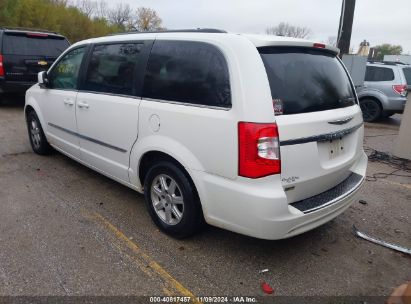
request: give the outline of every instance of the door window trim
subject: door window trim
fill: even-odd
[[[229,108],[227,107],[212,106],[199,104],[195,104],[184,102],[175,101],[160,99],[151,98],[147,97],[142,97],[142,100],[155,102],[172,104],[185,106],[201,108],[206,108],[211,109],[228,111],[232,110],[232,107]]]
[[[144,79],[148,62],[152,47],[154,43],[154,39],[150,39],[146,40],[129,40],[113,41],[109,41],[94,43],[89,43],[89,49],[87,53],[84,58],[81,68],[79,78],[78,88],[78,92],[102,95],[114,96],[137,99],[141,99]],[[84,86],[87,74],[88,67],[92,57],[93,52],[96,46],[103,45],[124,44],[142,44],[143,46],[141,63],[136,65],[134,72],[135,79],[134,80],[133,92],[132,95],[104,92],[85,90]],[[142,71],[139,76],[138,71]]]
[[[50,68],[47,72],[48,77],[52,71],[64,58],[67,54],[75,50],[77,50],[81,48],[85,48],[85,49],[81,63],[79,69],[79,73],[76,85],[76,89],[58,88],[45,88],[48,90],[53,90],[68,91],[77,92],[79,91],[79,87],[81,80],[82,70],[84,67],[86,57],[87,57],[90,50],[90,45],[88,44],[84,44],[72,48],[68,48],[59,58]]]

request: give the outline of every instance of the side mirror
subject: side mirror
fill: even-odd
[[[43,71],[38,73],[38,82],[41,88],[47,88],[49,84],[49,78],[48,80],[47,72],[45,71]]]

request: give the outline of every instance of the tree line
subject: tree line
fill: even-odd
[[[79,0],[0,0],[0,26],[7,27],[21,27],[42,29],[57,32],[67,37],[72,43],[89,38],[102,36],[115,33],[129,31],[144,31],[163,30],[162,21],[157,12],[151,8],[141,7],[134,10],[127,4],[121,3],[111,8],[105,1]]]
[[[298,26],[290,24],[285,22],[282,22],[277,25],[266,28],[266,34],[279,36],[299,38],[310,38],[313,32],[310,28],[306,27]],[[403,48],[399,45],[394,45],[385,43],[385,44],[378,45],[373,47],[374,51],[374,57],[371,59],[375,60],[382,61],[385,55],[401,55],[403,52]],[[336,36],[332,36],[327,39],[326,43],[333,46],[337,47],[338,42]],[[350,52],[353,53],[353,48]]]
[[[133,31],[145,32],[144,31],[164,30],[162,20],[156,11],[150,8],[144,7],[133,9],[127,4],[119,3],[115,6],[111,6],[104,0],[0,0],[0,26],[35,28],[48,30],[57,32],[67,37],[71,43],[93,37],[97,37],[120,32]],[[275,26],[268,27],[265,32],[272,35],[302,38],[310,38],[313,32],[309,27],[296,26],[285,22],[282,22]],[[402,50],[401,46],[385,44],[373,47],[377,52],[379,59],[388,54],[397,55],[401,54]],[[327,42],[332,45],[336,45],[337,41],[336,37],[329,37]]]

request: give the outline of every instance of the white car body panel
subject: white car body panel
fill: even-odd
[[[78,92],[76,115],[77,119],[77,129],[79,134],[81,134],[80,143],[81,159],[85,162],[110,174],[128,183],[129,179],[128,173],[130,152],[137,139],[138,131],[138,123],[140,99],[113,95]]]
[[[77,91],[61,90],[45,90],[39,87],[39,85],[35,85],[29,90],[32,92],[31,99],[31,103],[37,104],[36,106],[40,111],[42,126],[50,144],[59,148],[65,151],[70,155],[79,159],[80,154],[79,145],[79,139],[77,136],[60,129],[63,128],[70,131],[70,132],[77,133],[76,119],[75,114],[75,104],[77,95]]]
[[[144,191],[139,175],[140,161],[147,152],[157,151],[169,155],[181,164],[188,172],[199,194],[205,219],[209,224],[247,235],[265,239],[279,239],[289,237],[314,228],[330,220],[349,207],[359,189],[359,185],[336,203],[315,212],[305,214],[290,204],[321,193],[344,181],[353,172],[365,177],[367,158],[362,149],[363,131],[361,110],[358,105],[329,111],[279,116],[274,115],[271,92],[265,67],[256,46],[293,46],[312,47],[314,43],[304,40],[268,36],[210,33],[154,33],[119,35],[86,40],[73,45],[69,50],[80,45],[91,43],[154,40],[180,40],[206,42],[218,48],[226,58],[230,79],[232,108],[226,109],[192,105],[175,102],[145,98],[72,91],[52,92],[57,98],[53,104],[49,100],[50,90],[34,86],[26,94],[26,107],[31,106],[37,112],[50,144],[60,151],[93,169],[140,192]],[[337,133],[346,129],[356,128],[336,143],[312,141],[300,144],[281,146],[282,173],[258,179],[243,178],[238,175],[238,125],[240,121],[258,123],[277,123],[281,142],[284,142],[332,133]],[[78,137],[51,127],[50,123],[62,126],[78,134]],[[66,98],[74,98],[75,106],[68,106],[61,101]],[[342,126],[328,123],[345,119],[350,120]],[[339,50],[325,45],[326,50],[336,54]],[[334,147],[341,149],[335,156],[329,153]]]

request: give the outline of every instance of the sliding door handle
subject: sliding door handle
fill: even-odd
[[[89,107],[89,105],[85,102],[80,101],[80,102],[77,103],[77,104],[79,108],[83,108],[88,109]]]
[[[66,98],[63,100],[64,104],[71,106],[75,105],[74,104],[74,100],[69,98]]]

